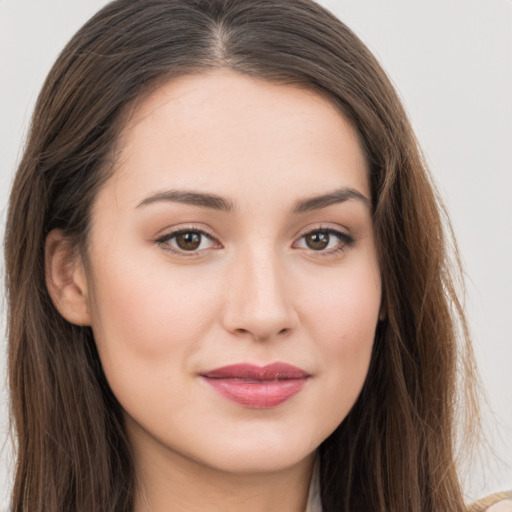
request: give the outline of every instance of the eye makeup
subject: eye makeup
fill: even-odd
[[[214,249],[221,249],[222,245],[214,236],[202,229],[191,226],[185,226],[168,232],[153,241],[166,250],[183,257],[197,256],[202,252]],[[342,251],[351,246],[355,243],[355,239],[347,233],[333,228],[320,226],[320,227],[309,230],[300,236],[292,245],[292,247],[303,250],[307,250],[312,252],[319,256],[330,256]]]

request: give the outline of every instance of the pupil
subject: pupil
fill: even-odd
[[[178,235],[176,240],[177,244],[181,249],[186,250],[195,250],[199,247],[201,235],[195,232],[185,232],[187,233],[182,233]]]
[[[306,236],[306,243],[310,249],[316,250],[320,250],[326,248],[329,242],[329,234],[326,232],[316,232]]]

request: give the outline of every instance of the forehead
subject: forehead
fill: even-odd
[[[356,131],[335,106],[322,96],[306,89],[257,79],[226,70],[217,70],[204,75],[187,75],[163,84],[137,105],[123,130],[120,138],[118,163],[115,175],[118,186],[126,188],[129,182],[133,191],[154,191],[170,185],[182,188],[198,187],[214,193],[237,194],[236,187],[244,182],[250,190],[266,193],[276,187],[284,194],[283,184],[287,184],[290,191],[317,193],[343,185],[358,188],[363,194],[368,195],[368,175],[366,162]]]

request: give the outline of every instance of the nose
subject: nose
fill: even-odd
[[[249,336],[258,341],[268,340],[279,335],[283,336],[291,333],[298,326],[298,316],[294,306],[290,283],[277,257],[272,255],[268,252],[259,251],[259,253],[243,257],[231,269],[227,283],[228,289],[223,318],[224,328],[230,332],[242,336]]]

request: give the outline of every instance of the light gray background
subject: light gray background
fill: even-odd
[[[350,26],[376,54],[401,94],[453,221],[466,269],[468,290],[467,307],[483,384],[489,398],[486,429],[494,449],[504,462],[499,464],[493,454],[489,455],[482,469],[476,464],[471,468],[467,489],[469,498],[512,486],[512,340],[510,325],[512,312],[512,1],[506,0],[324,0],[324,4]],[[69,38],[106,1],[102,0],[0,0],[0,224],[3,228],[8,191],[37,94],[52,63]],[[6,386],[0,386],[0,505],[8,501],[11,449],[7,436]],[[0,384],[5,382],[5,338],[0,336]],[[3,299],[0,331],[5,327]]]

